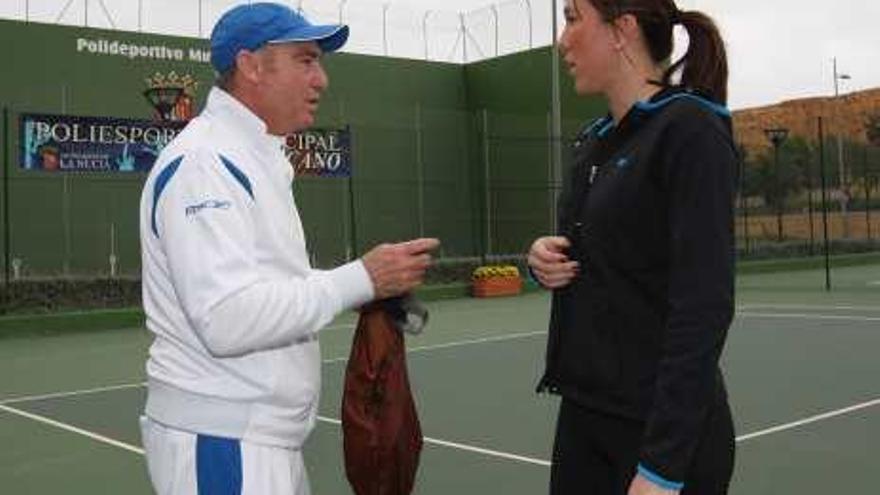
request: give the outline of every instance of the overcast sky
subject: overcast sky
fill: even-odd
[[[838,0],[822,2],[803,0],[678,0],[679,8],[702,10],[716,19],[727,41],[730,70],[730,106],[735,109],[775,103],[783,100],[807,96],[834,95],[832,58],[837,56],[839,72],[851,76],[850,80],[840,80],[840,93],[880,86],[880,0]],[[281,0],[291,5],[300,6],[313,19],[323,22],[336,22],[340,14],[339,4],[343,1],[342,17],[352,28],[352,38],[347,51],[420,58],[460,62],[513,52],[533,46],[548,45],[551,40],[552,0],[531,0],[531,31],[526,0],[350,0]],[[30,20],[83,25],[88,14],[88,26],[110,27],[109,17],[117,28],[193,36],[207,36],[213,23],[222,12],[240,0],[61,0],[0,0],[0,17],[25,19],[25,9]],[[462,44],[460,12],[466,12],[467,43]],[[489,6],[495,4],[497,17]],[[383,32],[383,17],[388,28]],[[560,10],[565,0],[558,0]],[[497,41],[495,26],[498,18]]]
[[[782,100],[806,96],[834,95],[832,59],[837,56],[838,71],[851,76],[850,80],[840,81],[840,93],[880,86],[880,0],[837,0],[812,2],[808,0],[679,0],[677,4],[681,10],[695,9],[704,11],[715,19],[726,39],[730,66],[730,104],[733,109],[774,103]],[[396,2],[424,8],[471,8],[489,3],[478,0],[396,0]],[[536,8],[551,2],[542,0],[531,0]],[[561,7],[565,0],[558,0]]]

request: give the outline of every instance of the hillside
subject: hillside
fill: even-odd
[[[784,127],[790,129],[790,136],[797,136],[809,141],[817,141],[817,118],[823,116],[825,135],[835,135],[838,129],[842,129],[847,140],[863,143],[867,142],[865,130],[865,123],[870,116],[880,113],[880,87],[846,94],[837,99],[830,97],[817,97],[792,100],[773,105],[733,111],[734,132],[736,141],[743,144],[750,153],[762,153],[771,147],[762,130],[773,127]]]

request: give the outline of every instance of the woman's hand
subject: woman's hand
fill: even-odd
[[[579,269],[579,263],[575,261],[570,261],[564,251],[572,245],[566,237],[549,236],[539,238],[533,242],[528,255],[528,264],[531,270],[543,287],[550,289],[557,289],[567,286],[577,274]]]
[[[665,489],[648,480],[640,474],[637,474],[631,483],[628,491],[628,495],[679,495],[679,490],[671,490]]]

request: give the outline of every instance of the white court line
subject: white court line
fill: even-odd
[[[119,448],[143,455],[144,450],[114,439],[45,417],[10,407],[4,404],[93,394],[142,387],[147,384],[142,382],[93,388],[76,391],[53,393],[14,398],[0,401],[0,410],[20,416],[101,442]],[[488,456],[543,466],[550,466],[549,461],[443,440],[430,437],[423,437],[426,443]],[[546,331],[519,333],[426,346],[409,348],[406,353],[421,352],[437,349],[510,340],[546,334]],[[330,418],[319,416],[318,420],[339,425],[341,421]],[[325,363],[341,361],[348,358],[335,358],[321,361]]]
[[[836,305],[818,305],[796,304],[750,303],[744,303],[736,307],[738,311],[750,309],[800,309],[823,310],[839,311],[850,310],[863,311],[880,312],[880,307],[874,306]]]
[[[117,440],[39,415],[31,413],[0,404],[0,410],[92,439],[99,442],[138,454],[144,455],[143,449],[131,445]],[[816,415],[796,421],[776,426],[736,437],[736,442],[740,443],[753,439],[796,428],[878,405],[880,405],[880,398]],[[519,462],[548,467],[551,465],[549,461],[485,448],[428,437],[424,437],[424,442],[440,446]],[[341,426],[341,421],[333,418],[318,416],[319,421]],[[104,391],[117,389],[120,387],[104,387]],[[88,393],[95,393],[96,389],[90,389]]]
[[[0,400],[0,405],[67,397],[85,395],[110,391],[121,390],[146,386],[146,382],[133,383],[116,385],[64,392],[48,393],[39,395],[21,396]],[[538,332],[533,332],[517,333],[479,339],[467,340],[429,346],[415,347],[408,349],[406,353],[421,352],[437,349],[517,339],[546,334],[545,330]],[[322,360],[322,364],[327,364],[347,361],[349,357],[344,357],[330,358]]]
[[[142,387],[146,386],[146,382],[141,382],[137,383],[132,383],[101,387],[74,391],[50,393],[39,395],[24,396],[20,397],[15,397],[8,399],[0,400],[0,405],[13,404],[13,403],[35,401],[50,399],[84,395]]]
[[[52,419],[0,404],[0,410],[92,439],[99,442],[138,454],[143,455],[145,450],[129,444]],[[797,421],[765,429],[736,437],[736,442],[740,443],[753,439],[796,428],[878,405],[880,405],[880,398],[851,406],[813,416]],[[425,443],[488,456],[546,467],[551,465],[550,461],[449,441],[424,436]],[[333,418],[318,416],[318,420],[335,425],[341,425],[341,421]]]
[[[460,443],[453,442],[430,437],[423,437],[424,443],[431,444],[484,455],[531,464],[548,467],[552,464],[545,460],[513,454]],[[341,425],[341,421],[337,419],[320,416],[317,419],[328,424]]]
[[[546,331],[537,331],[533,332],[526,332],[509,334],[498,336],[469,340],[457,341],[449,343],[415,347],[407,348],[407,354],[433,350],[457,347],[478,344],[503,341],[512,340],[546,334]],[[348,361],[348,356],[329,359],[323,361],[324,364]]]
[[[96,441],[140,455],[146,454],[143,449],[102,435],[39,415],[0,404],[0,410],[72,433],[83,436]],[[549,461],[493,450],[473,446],[429,437],[422,437],[425,443],[446,447],[499,458],[548,467],[551,465]],[[319,421],[341,426],[341,421],[336,419],[318,416]]]
[[[356,326],[356,322],[352,322],[348,324],[344,323],[339,324],[327,326],[320,329],[318,333],[324,332],[330,330],[336,330],[349,329],[354,330]]]
[[[407,352],[419,352],[469,345],[504,341],[518,339],[547,334],[547,331],[534,331],[530,332],[525,332],[515,333],[491,337],[440,344],[416,347],[409,348]]]
[[[761,313],[737,312],[736,316],[746,317],[778,319],[806,319],[823,320],[846,321],[876,322],[880,322],[880,317],[855,316],[845,315],[831,315],[800,313]]]
[[[737,442],[741,442],[779,432],[788,430],[827,419],[846,414],[859,410],[875,406],[880,404],[880,398],[869,401],[816,415],[796,421],[761,430],[756,432],[742,435],[736,438]]]
[[[53,398],[92,394],[138,387],[142,387],[146,383],[133,383],[74,391],[14,398],[0,401],[0,410],[81,435],[106,444],[136,453],[143,454],[143,450],[134,446],[45,417],[10,407],[4,404]],[[843,415],[880,404],[880,398],[871,401],[824,413],[740,436],[736,438],[737,443],[788,430],[834,417]],[[544,466],[550,466],[549,461],[428,437],[424,437],[426,443],[526,463]],[[546,334],[546,331],[519,333],[419,347],[408,348],[408,353],[476,344],[509,340]],[[737,313],[742,316],[753,317],[782,318],[810,318],[864,321],[880,321],[880,318],[860,317],[851,317],[840,315],[778,314]],[[339,425],[339,420],[323,417],[318,417],[322,421]],[[345,360],[348,358],[334,358],[321,361],[327,363]]]
[[[84,436],[93,440],[135,453],[143,455],[144,450],[126,443],[64,423],[39,415],[24,411],[4,405],[0,405],[0,410],[41,423],[58,428],[65,431]]]

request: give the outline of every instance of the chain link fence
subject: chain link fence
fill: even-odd
[[[345,119],[352,131],[353,174],[351,178],[301,177],[294,182],[294,192],[314,265],[326,268],[357,257],[375,244],[426,236],[438,237],[444,242],[438,256],[448,263],[520,258],[535,237],[554,231],[553,204],[561,183],[553,172],[550,115],[513,114],[481,109],[470,111],[417,106],[393,109],[382,122]],[[138,278],[140,273],[138,214],[141,191],[146,175],[138,172],[65,172],[21,169],[14,149],[8,149],[3,183],[3,253],[10,280],[105,277]],[[8,113],[6,142],[15,143],[20,112],[13,108]],[[566,127],[577,127],[577,121],[567,121]]]
[[[554,202],[561,180],[554,168],[551,116],[538,112],[501,112],[485,109],[466,110],[432,107],[430,101],[392,109],[378,104],[357,116],[365,101],[337,101],[340,117],[329,125],[351,125],[354,135],[355,174],[351,181],[304,179],[297,184],[297,197],[316,266],[328,266],[350,259],[376,243],[431,234],[445,240],[441,256],[447,260],[491,260],[522,256],[533,237],[554,231]],[[837,115],[835,121],[806,116],[787,124],[792,130],[775,148],[767,138],[742,144],[735,229],[740,260],[818,255],[828,247],[832,253],[877,251],[880,225],[880,117],[866,122],[862,117]],[[3,240],[4,266],[10,278],[102,276],[137,277],[140,269],[137,233],[137,204],[144,177],[136,174],[102,177],[93,175],[23,173],[17,169],[12,148],[7,150],[2,207],[5,220]],[[403,2],[296,0],[288,3],[318,22],[345,22],[352,26],[351,52],[459,63],[489,58],[551,43],[551,0],[510,0],[463,12],[419,10]],[[19,0],[0,3],[0,16],[30,21],[204,37],[221,13],[237,2],[205,0]],[[571,138],[587,115],[571,115],[563,107],[563,136]],[[17,110],[11,109],[5,143],[15,142]],[[62,101],[71,96],[62,90]]]
[[[834,134],[828,120],[820,117],[800,127],[814,129],[814,135],[785,135],[784,128],[769,128],[767,147],[747,149],[741,145],[740,192],[737,201],[737,226],[738,246],[744,258],[759,258],[818,254],[824,251],[826,239],[832,251],[839,254],[880,250],[880,147],[866,136],[871,124],[865,124],[865,137],[860,139]],[[770,136],[781,129],[784,137],[773,146]]]
[[[304,178],[296,181],[295,192],[315,265],[330,266],[349,260],[378,243],[429,235],[445,241],[440,256],[448,261],[508,259],[522,256],[534,238],[554,231],[553,202],[562,182],[553,172],[550,116],[502,113],[483,109],[472,111],[439,110],[415,106],[383,123],[352,123],[354,172],[352,179]],[[880,250],[880,149],[871,143],[815,137],[790,136],[775,149],[741,150],[735,227],[740,260],[822,255],[827,242],[832,255]],[[103,276],[138,277],[140,268],[137,228],[138,201],[144,178],[142,174],[53,173],[18,170],[14,162],[4,176],[5,253],[12,279]],[[568,137],[579,124],[574,118],[563,122]]]
[[[457,11],[445,9],[426,10],[416,7],[403,0],[276,0],[302,12],[312,21],[318,23],[345,23],[351,27],[351,38],[344,51],[355,53],[459,63],[467,63],[549,45],[552,40],[552,0],[508,0],[500,2],[475,2],[475,6]],[[245,3],[239,0],[6,0],[0,4],[0,17],[35,22],[202,38],[209,37],[211,29],[222,14],[234,5]]]

